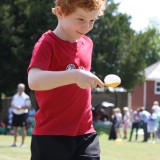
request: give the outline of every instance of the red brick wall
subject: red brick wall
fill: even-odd
[[[155,100],[159,101],[160,104],[160,95],[155,95],[154,90],[155,85],[154,87],[155,82],[153,81],[146,81],[146,106],[145,106],[148,111],[151,111],[151,106],[152,108],[153,103]],[[144,99],[143,95],[144,97],[143,91],[144,93],[144,85],[142,85],[144,84],[140,85],[134,88],[133,92],[132,93],[132,108],[135,109],[141,106],[143,106],[143,97]]]
[[[155,85],[154,87],[155,83],[154,81],[147,81],[147,86],[146,84],[147,88],[147,89],[146,93],[147,91],[146,98],[147,96],[146,101],[146,108],[150,111],[154,101],[157,101],[155,100],[159,101],[160,104],[160,95],[156,95],[154,89]]]
[[[132,100],[131,105],[133,110],[134,110],[139,107],[143,106],[143,88],[144,90],[143,83],[142,85],[136,86],[133,91],[132,94]]]

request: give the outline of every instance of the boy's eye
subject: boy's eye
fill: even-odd
[[[95,22],[95,20],[90,20],[90,22]]]
[[[84,21],[84,19],[79,18],[78,20],[80,21]]]

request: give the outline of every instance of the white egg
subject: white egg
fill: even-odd
[[[112,74],[107,75],[104,79],[105,85],[109,87],[117,87],[121,82],[121,80],[119,76]]]

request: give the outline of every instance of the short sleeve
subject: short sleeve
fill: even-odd
[[[52,56],[52,50],[50,44],[45,41],[38,41],[34,47],[33,51],[32,56],[29,67],[28,68],[28,72],[30,68],[35,67],[45,70],[48,70],[51,62]]]

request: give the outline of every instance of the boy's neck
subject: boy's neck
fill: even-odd
[[[54,31],[53,29],[53,32],[56,36],[65,41],[67,41],[71,43],[74,43],[78,41],[78,40],[75,39],[75,40],[68,39],[65,35],[66,34],[62,32],[64,31],[60,31],[57,27]]]

